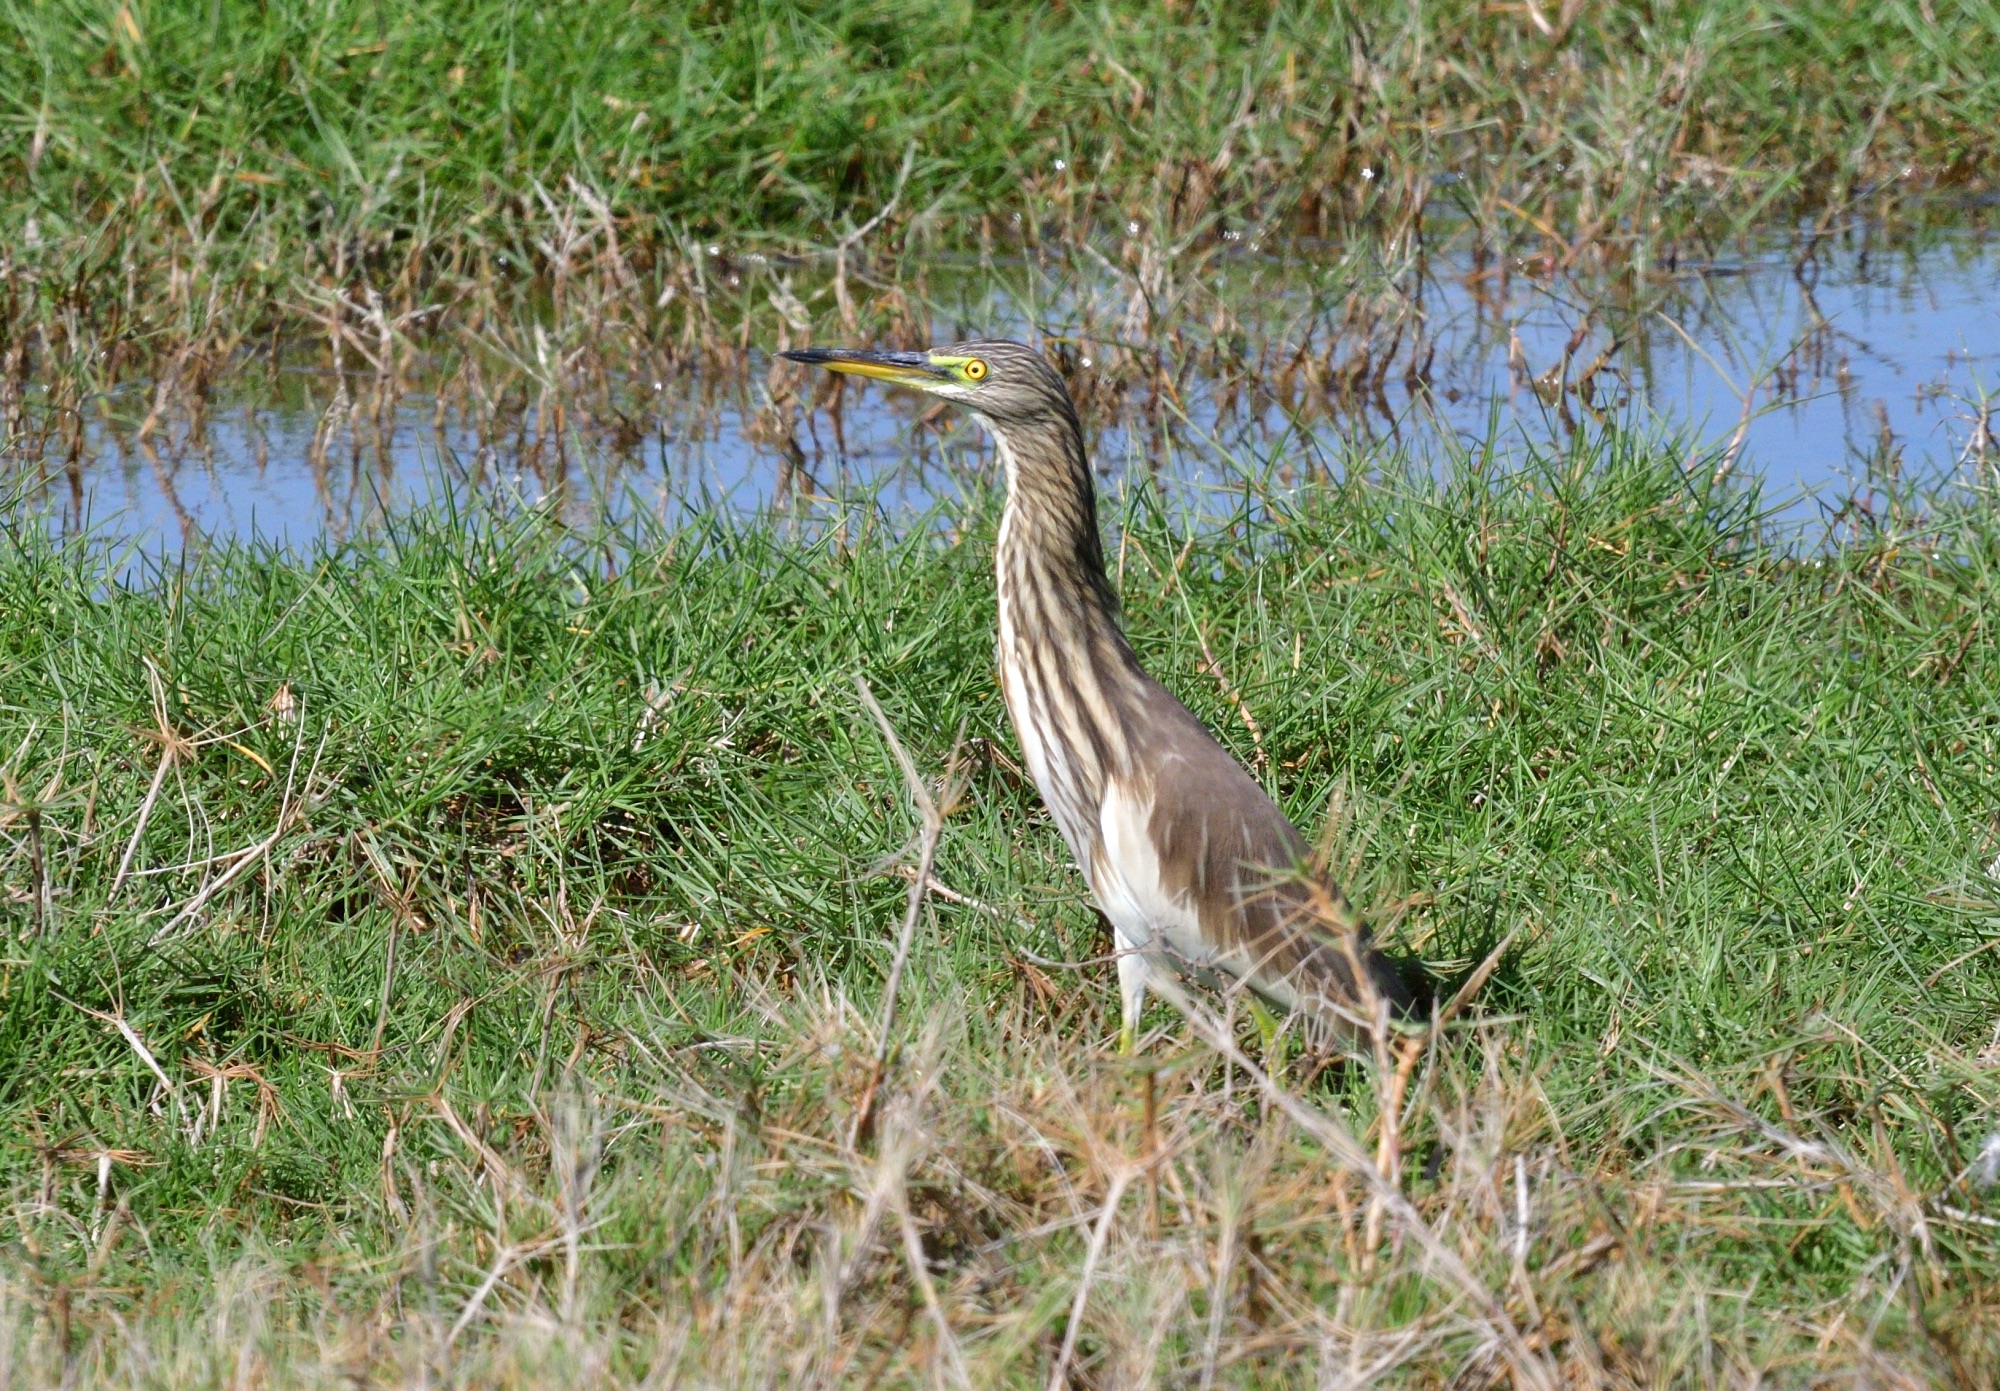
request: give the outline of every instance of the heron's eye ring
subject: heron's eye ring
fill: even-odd
[[[963,374],[967,379],[975,382],[984,379],[988,372],[987,364],[981,360],[972,359],[963,366]]]

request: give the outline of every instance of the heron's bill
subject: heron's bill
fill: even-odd
[[[902,386],[924,389],[951,378],[948,371],[932,362],[928,354],[920,352],[895,352],[853,349],[809,348],[780,352],[780,356],[799,363],[822,366],[831,370],[883,380]]]

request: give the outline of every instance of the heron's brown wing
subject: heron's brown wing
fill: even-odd
[[[1282,1006],[1351,1011],[1368,1005],[1365,992],[1388,998],[1399,1009],[1408,1003],[1407,989],[1389,963],[1370,943],[1365,923],[1336,883],[1310,870],[1308,844],[1266,793],[1196,719],[1175,702],[1180,719],[1156,710],[1154,737],[1145,741],[1140,779],[1150,785],[1150,837],[1156,849],[1162,890],[1193,908],[1212,964],[1224,968]],[[1370,983],[1368,992],[1357,984],[1356,964]]]

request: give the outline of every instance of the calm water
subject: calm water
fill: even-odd
[[[1807,525],[1886,474],[1924,483],[1977,476],[1982,394],[2000,386],[2000,240],[1973,231],[1931,239],[1921,250],[1883,251],[1852,235],[1802,260],[1795,244],[1649,269],[1638,292],[1594,293],[1532,261],[1437,260],[1401,281],[1393,319],[1346,335],[1320,329],[1335,310],[1308,254],[1252,251],[1213,261],[1207,305],[1229,305],[1243,326],[1202,341],[1242,340],[1247,364],[1234,390],[1214,369],[1183,371],[1171,411],[1141,409],[1143,391],[1090,414],[1107,492],[1144,473],[1191,498],[1250,472],[1282,484],[1402,450],[1437,465],[1489,442],[1511,457],[1607,419],[1678,432],[1693,466],[1709,470],[1741,430],[1735,473],[1757,479],[1785,517]],[[753,347],[732,375],[625,384],[628,426],[616,447],[582,437],[526,458],[512,429],[481,432],[414,392],[380,425],[329,416],[335,383],[325,374],[297,374],[278,405],[243,400],[215,408],[205,431],[148,453],[100,429],[80,470],[51,476],[43,494],[54,521],[168,550],[190,538],[253,534],[297,545],[321,533],[347,534],[449,488],[492,488],[531,502],[553,494],[577,520],[618,509],[763,508],[779,497],[871,495],[893,508],[945,497],[977,480],[989,455],[973,429],[922,415],[928,403],[855,384],[835,417],[796,403],[770,407],[769,358]],[[1090,267],[961,275],[934,315],[938,341],[974,331],[1059,339],[1080,373],[1102,375],[1122,362],[1114,329],[1133,298],[1125,276],[1108,259]],[[1247,387],[1297,342],[1339,367],[1388,359],[1379,386],[1330,397],[1323,383],[1286,403]],[[1170,306],[1142,330],[1155,342],[1179,327]]]

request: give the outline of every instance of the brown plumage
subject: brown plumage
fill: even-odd
[[[957,402],[977,417],[995,440],[1009,488],[995,555],[999,616],[998,663],[1005,699],[1029,769],[1117,936],[1125,1043],[1133,1039],[1149,970],[1179,969],[1234,978],[1281,1008],[1302,1011],[1318,1025],[1344,1034],[1375,1017],[1379,1007],[1407,1008],[1408,992],[1337,885],[1310,867],[1307,842],[1264,791],[1187,708],[1141,667],[1121,629],[1103,561],[1091,476],[1076,415],[1062,380],[1034,350],[1017,343],[990,340],[913,354],[804,349],[787,357],[909,385]]]

